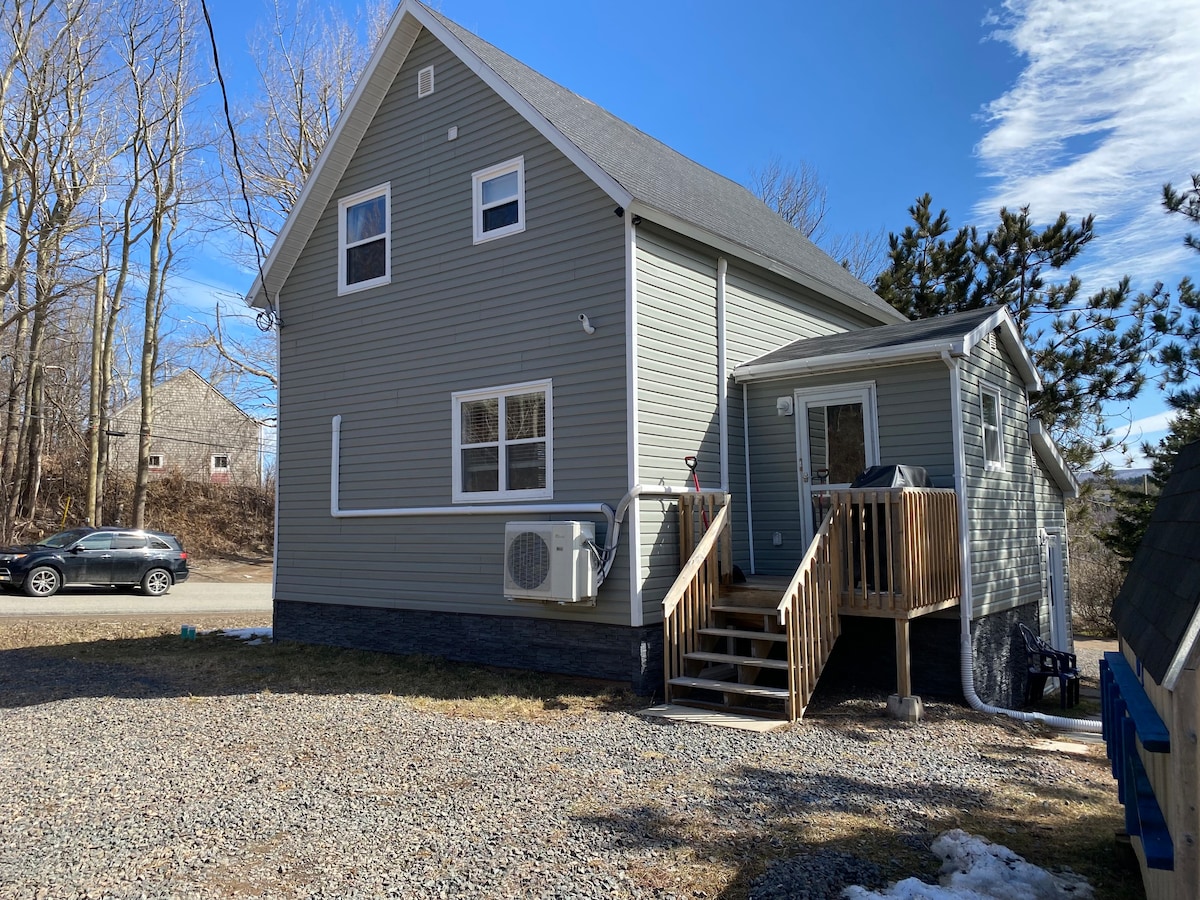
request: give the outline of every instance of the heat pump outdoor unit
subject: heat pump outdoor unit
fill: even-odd
[[[596,594],[596,557],[594,550],[595,527],[591,522],[508,522],[505,529],[504,556],[504,596],[511,600],[539,600],[563,603],[594,602]]]

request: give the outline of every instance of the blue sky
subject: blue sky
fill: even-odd
[[[828,186],[830,227],[836,231],[898,231],[908,223],[907,208],[925,191],[959,223],[990,224],[1000,206],[1030,205],[1036,218],[1096,213],[1099,236],[1080,261],[1080,273],[1094,290],[1128,273],[1139,290],[1188,275],[1200,281],[1200,258],[1180,246],[1186,223],[1163,214],[1157,202],[1163,181],[1181,182],[1200,167],[1200,4],[1192,0],[1014,0],[1001,3],[948,0],[847,0],[841,3],[771,0],[732,3],[707,0],[434,0],[435,8],[510,54],[717,172],[743,183],[771,157],[814,165]],[[209,7],[234,102],[255,90],[246,45],[256,22],[271,15],[266,0],[210,0]],[[1132,410],[1136,437],[1161,437],[1163,402],[1151,390]],[[245,292],[250,274],[201,266],[204,280]],[[358,3],[341,3],[352,17]]]

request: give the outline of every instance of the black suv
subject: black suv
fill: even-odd
[[[186,580],[188,576],[187,554],[178,538],[166,533],[115,527],[81,527],[58,533],[35,544],[0,549],[0,587],[11,589],[22,588],[27,595],[34,597],[51,597],[65,584],[124,585],[137,586],[151,597],[165,594],[173,584]]]

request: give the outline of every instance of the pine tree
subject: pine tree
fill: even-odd
[[[1078,277],[1055,280],[1053,276],[1074,261],[1094,237],[1093,217],[1087,216],[1074,225],[1065,212],[1047,227],[1036,227],[1027,206],[1014,211],[1002,207],[997,225],[981,235],[978,228],[963,226],[953,232],[945,209],[934,217],[928,193],[908,209],[914,223],[889,239],[889,268],[876,280],[875,291],[897,309],[915,319],[1002,304],[1007,306],[1021,330],[1043,380],[1044,391],[1032,401],[1032,410],[1050,429],[1072,465],[1078,468],[1115,446],[1104,421],[1111,404],[1132,401],[1145,385],[1144,367],[1157,343],[1158,332],[1150,326],[1149,317],[1165,312],[1167,298],[1160,285],[1148,294],[1134,294],[1128,279],[1084,298]]]

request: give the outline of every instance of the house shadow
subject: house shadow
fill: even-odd
[[[172,635],[86,641],[0,650],[0,709],[12,709],[80,698],[115,698],[138,699],[230,696],[265,692],[319,695],[362,693],[445,701],[517,702],[525,710],[565,710],[581,706],[594,710],[630,711],[645,702],[614,682],[452,662],[422,655],[399,655],[283,641],[253,644],[218,633],[201,633],[195,641]]]

